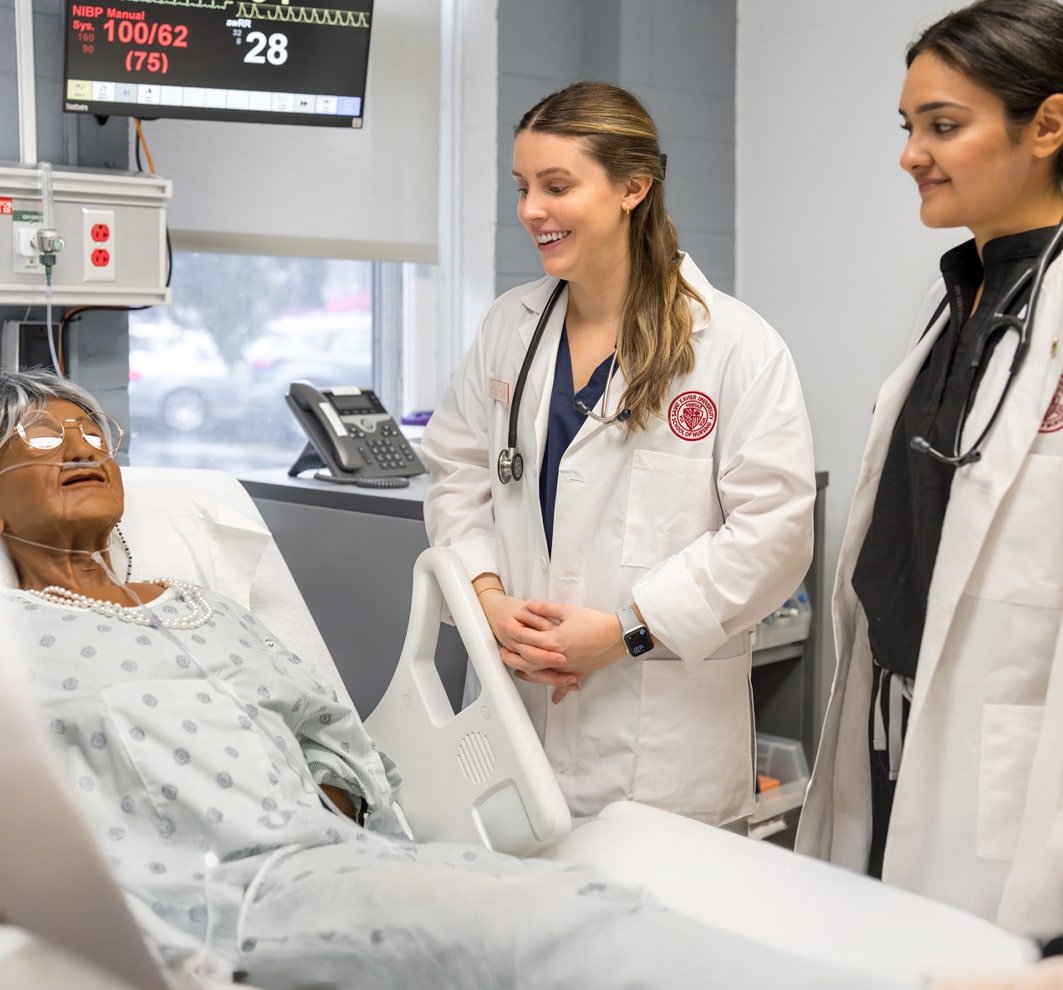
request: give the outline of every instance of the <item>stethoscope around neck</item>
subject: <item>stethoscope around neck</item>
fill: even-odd
[[[497,473],[502,484],[508,484],[512,481],[520,481],[524,473],[523,457],[516,448],[519,410],[527,378],[545,328],[560,295],[567,284],[567,280],[558,280],[540,316],[530,342],[515,384],[510,411],[507,447],[501,450],[497,462]],[[603,424],[622,423],[631,416],[631,411],[626,408],[611,416],[602,416],[595,413],[582,400],[577,400],[574,405],[577,411]],[[606,389],[606,399],[608,391],[608,383],[614,371],[616,357],[614,351],[613,362],[610,366]]]
[[[1063,221],[1061,221],[1033,264],[1022,273],[1007,292],[980,337],[968,370],[968,383],[954,437],[951,453],[936,450],[923,435],[911,437],[910,447],[941,462],[959,468],[981,461],[983,444],[1000,416],[1004,403],[1021,369],[1029,348],[1032,322],[1047,270],[1063,248]],[[1015,333],[1017,340],[1006,380],[991,414],[978,436],[964,453],[962,449],[963,431],[974,401],[975,391],[979,380],[977,371],[989,352],[989,344],[996,345],[1007,333]],[[1026,288],[1032,282],[1030,294],[1022,315],[1011,315],[1008,311],[1017,304]],[[930,321],[932,326],[945,307],[944,301]]]

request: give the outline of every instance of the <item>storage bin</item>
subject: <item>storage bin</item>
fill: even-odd
[[[750,835],[754,837],[764,837],[788,827],[791,823],[783,816],[801,808],[810,776],[808,762],[800,741],[758,732],[756,736],[757,762],[756,773],[780,780],[779,786],[757,794],[754,812],[749,819]]]

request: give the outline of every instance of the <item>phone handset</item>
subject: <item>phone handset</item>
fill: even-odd
[[[307,381],[291,382],[288,399],[289,403],[314,445],[331,468],[347,473],[352,473],[364,469],[367,464],[358,449],[357,441],[349,433],[334,405]]]

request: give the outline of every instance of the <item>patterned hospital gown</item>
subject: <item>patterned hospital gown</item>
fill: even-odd
[[[508,857],[465,845],[412,842],[403,837],[392,806],[398,771],[370,742],[356,714],[308,674],[304,665],[243,608],[215,593],[203,591],[215,614],[200,628],[181,630],[144,626],[8,591],[12,629],[67,777],[146,935],[171,973],[208,972],[264,988],[437,988],[705,986],[800,986],[791,961],[668,912],[640,894],[606,882],[590,869]],[[325,808],[315,784],[333,784],[367,799],[365,829]],[[184,617],[190,606],[171,588],[151,604],[159,617]],[[814,986],[844,986],[853,974],[818,973]]]

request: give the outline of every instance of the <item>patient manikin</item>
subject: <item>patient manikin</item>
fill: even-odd
[[[667,911],[640,892],[611,883],[587,867],[517,859],[467,845],[415,842],[405,832],[393,798],[400,773],[368,738],[358,717],[248,610],[219,594],[168,575],[131,583],[125,560],[108,550],[123,499],[121,475],[112,457],[117,444],[88,398],[74,405],[65,397],[42,403],[43,427],[26,414],[0,432],[0,532],[17,584],[0,596],[7,654],[23,670],[64,778],[138,923],[175,987],[237,982],[265,988],[591,986],[870,986],[866,976],[806,961],[796,973],[793,959]]]

